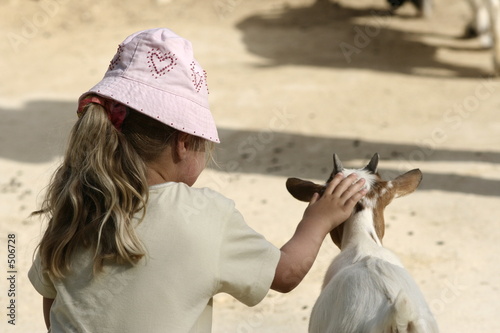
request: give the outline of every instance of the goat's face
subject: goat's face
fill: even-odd
[[[375,154],[367,165],[361,169],[345,169],[337,155],[335,153],[333,157],[334,163],[334,168],[329,178],[326,183],[328,184],[337,173],[342,173],[345,177],[352,173],[356,173],[358,177],[366,180],[365,187],[369,190],[364,198],[360,200],[354,209],[353,215],[363,210],[368,209],[373,210],[373,221],[375,229],[380,242],[384,236],[385,226],[383,211],[385,207],[395,198],[411,193],[417,188],[422,179],[422,173],[418,168],[407,172],[390,181],[386,181],[381,178],[377,171],[379,155]],[[288,190],[297,200],[309,202],[315,192],[323,194],[326,185],[321,185],[295,178],[288,178],[286,185]],[[330,232],[331,238],[336,245],[341,249],[341,245],[344,224],[341,224]]]

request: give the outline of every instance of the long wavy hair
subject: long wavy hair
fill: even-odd
[[[53,175],[48,187],[41,209],[32,214],[44,214],[48,219],[48,225],[40,242],[39,249],[42,265],[54,278],[63,278],[71,269],[71,259],[76,251],[90,248],[94,254],[94,273],[101,271],[105,260],[120,263],[135,264],[147,253],[134,228],[143,220],[148,200],[147,163],[155,160],[164,149],[176,140],[178,131],[130,108],[119,132],[109,120],[105,109],[100,104],[90,103],[86,107],[70,133],[68,145],[63,161]],[[190,136],[194,149],[212,151],[213,145],[202,138]]]

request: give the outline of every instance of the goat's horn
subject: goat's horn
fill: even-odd
[[[334,154],[333,156],[333,160],[334,170],[332,178],[335,174],[336,174],[343,171],[344,169],[344,168],[337,154]]]
[[[376,173],[377,171],[378,164],[379,160],[379,154],[377,153],[375,153],[368,164],[365,168],[367,170],[373,173]]]

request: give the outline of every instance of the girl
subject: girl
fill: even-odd
[[[364,195],[363,181],[336,176],[321,197],[314,195],[292,238],[279,250],[248,226],[232,201],[209,189],[192,187],[210,157],[214,144],[219,142],[216,128],[208,106],[206,75],[193,56],[191,44],[167,29],[153,29],[132,34],[120,45],[103,79],[79,99],[78,120],[72,130],[64,159],[50,183],[40,214],[45,214],[49,221],[28,278],[43,297],[44,317],[50,332],[65,332],[211,332],[212,296],[225,291],[250,307],[261,301],[270,288],[282,292],[289,292],[301,281],[310,268],[324,238],[330,231],[348,218],[356,202]]]

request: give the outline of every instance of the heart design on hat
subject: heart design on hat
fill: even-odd
[[[193,77],[192,82],[196,91],[199,92],[204,83],[207,87],[206,80],[207,75],[205,70],[201,70],[202,72],[196,70],[196,63],[193,61],[190,68],[192,73],[191,76]],[[208,92],[208,87],[207,90]]]
[[[114,57],[110,62],[109,67],[108,65],[108,70],[113,70],[118,63],[120,62],[121,58],[121,53],[123,52],[123,48],[122,45],[119,45],[117,49],[117,51]]]
[[[166,54],[158,49],[154,49],[150,51],[149,50],[147,58],[150,60],[148,61],[150,69],[152,67],[151,71],[153,77],[157,78],[165,74],[171,70],[176,64],[177,59],[174,54],[170,52],[166,53]]]

